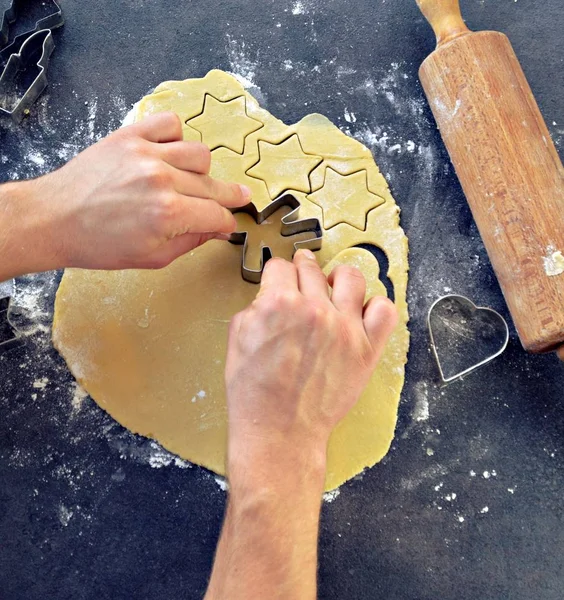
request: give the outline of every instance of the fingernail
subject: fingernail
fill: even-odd
[[[239,186],[243,196],[245,200],[250,200],[252,195],[250,188],[244,185],[240,184]]]
[[[299,252],[305,257],[311,260],[316,260],[314,253],[311,250],[307,249],[301,249],[297,252]]]
[[[219,233],[217,234],[215,234],[214,239],[219,240],[225,241],[229,241],[231,238],[231,234],[227,234]]]

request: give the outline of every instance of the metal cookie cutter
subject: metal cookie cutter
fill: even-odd
[[[9,297],[0,298],[0,353],[22,345],[21,337],[17,330],[10,319],[10,307],[11,301]]]
[[[64,19],[61,8],[55,0],[47,0],[47,4],[52,5],[52,12],[37,21],[32,29],[24,32],[15,37],[13,41],[6,47],[9,39],[9,31],[10,27],[17,19],[27,7],[29,1],[23,0],[12,0],[10,7],[4,12],[0,26],[0,63],[6,63],[11,55],[19,53],[24,42],[30,35],[43,30],[51,30],[59,27],[64,24]]]
[[[509,329],[506,321],[498,312],[490,308],[479,307],[466,297],[458,295],[448,295],[440,298],[434,302],[429,311],[427,321],[432,348],[443,383],[449,383],[471,372],[488,363],[501,354],[506,349],[509,339]],[[447,364],[453,364],[452,373],[444,371]]]
[[[283,206],[290,206],[293,210],[281,219],[281,235],[285,237],[310,232],[316,235],[310,239],[294,242],[294,251],[301,249],[320,250],[322,243],[322,229],[319,220],[315,218],[297,220],[299,213],[300,203],[292,194],[285,194],[271,203],[259,212],[252,203],[232,211],[234,213],[245,213],[250,215],[259,225]],[[272,257],[271,247],[266,246],[262,248],[260,266],[258,270],[247,267],[246,260],[248,232],[243,231],[232,234],[229,241],[236,245],[243,245],[241,264],[241,272],[243,279],[251,283],[260,283],[264,266]]]
[[[18,54],[11,55],[5,68],[0,77],[0,103],[12,107],[11,109],[0,106],[0,115],[4,114],[10,117],[17,123],[21,122],[26,113],[42,92],[47,85],[46,69],[54,47],[51,30],[41,30],[31,35],[22,45]],[[39,69],[39,73],[20,98],[14,98],[14,85],[17,80],[19,73],[29,65],[35,63]]]

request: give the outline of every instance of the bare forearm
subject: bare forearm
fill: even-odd
[[[41,196],[48,193],[43,181],[39,180],[7,183],[0,186],[0,282],[27,273],[50,270],[62,267],[57,255],[55,241],[57,235],[63,235],[58,229],[55,217],[48,209],[49,198]]]
[[[258,598],[313,600],[316,596],[317,548],[319,517],[325,474],[325,452],[305,452],[303,447],[287,447],[283,454],[274,448],[262,452],[259,458],[251,463],[243,456],[230,462],[230,495],[224,527],[218,547],[214,568],[206,600],[247,600]]]

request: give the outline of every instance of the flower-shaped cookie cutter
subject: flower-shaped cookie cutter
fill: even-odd
[[[319,219],[313,218],[298,220],[300,203],[292,194],[284,194],[265,207],[262,211],[258,211],[252,202],[243,207],[234,209],[232,213],[245,213],[252,217],[259,225],[278,210],[286,205],[293,210],[281,219],[281,235],[286,237],[309,232],[314,234],[311,239],[303,240],[294,243],[294,252],[300,249],[308,249],[314,251],[320,250],[322,245],[322,229]],[[241,273],[244,280],[256,284],[260,283],[265,263],[273,257],[271,247],[266,246],[262,247],[260,269],[249,268],[246,263],[248,236],[248,231],[241,231],[232,234],[229,241],[236,245],[243,245],[243,249],[241,261]]]

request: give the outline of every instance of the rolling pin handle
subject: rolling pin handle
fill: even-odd
[[[469,33],[471,32],[465,24],[460,11],[459,0],[416,0],[419,8],[434,30],[437,40],[437,47],[438,47],[462,35]]]
[[[563,345],[558,348],[556,352],[557,352],[558,357],[563,361],[564,361],[564,345]]]

